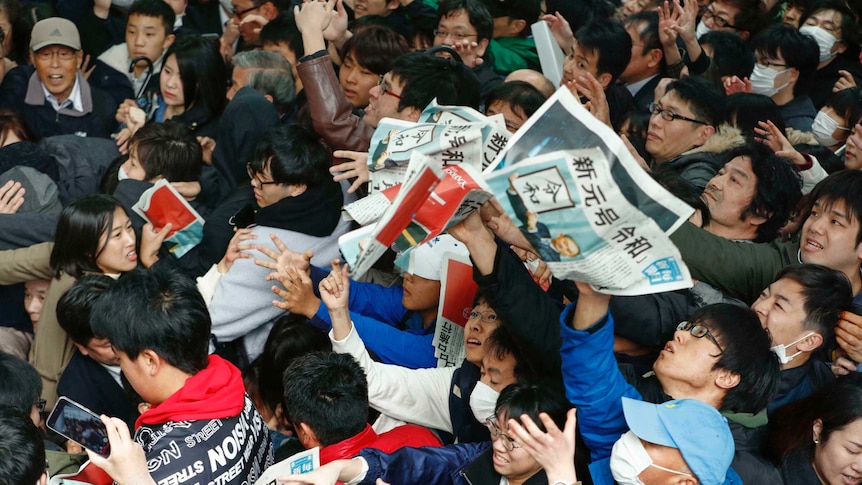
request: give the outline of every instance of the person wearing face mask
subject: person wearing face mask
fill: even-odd
[[[532,347],[530,339],[524,342],[497,316],[485,291],[478,291],[464,334],[466,357],[460,367],[451,367],[416,370],[372,361],[344,308],[351,287],[345,267],[333,263],[333,270],[320,284],[320,292],[332,320],[331,339],[334,351],[354,355],[369,379],[369,404],[387,417],[424,426],[442,431],[445,439],[450,437],[460,443],[488,441],[487,429],[483,424],[485,419],[493,414],[501,389],[514,382],[532,382],[548,375],[544,361]],[[338,298],[332,295],[331,288],[341,288]]]
[[[816,43],[792,27],[785,25],[775,25],[761,32],[752,41],[757,60],[749,80],[752,92],[770,97],[777,105],[786,126],[802,131],[810,131],[817,111],[806,93],[817,66]]]
[[[771,350],[777,355],[781,366],[780,386],[766,407],[769,413],[787,404],[806,397],[822,386],[832,381],[834,377],[828,365],[815,353],[826,342],[833,340],[835,326],[842,311],[850,308],[852,296],[848,279],[840,272],[816,264],[802,264],[784,268],[776,275],[776,280],[765,289],[751,307],[757,313],[762,325],[770,335],[772,342]]]
[[[835,89],[836,82],[842,79],[848,80],[852,79],[856,85],[862,85],[862,65],[859,61],[861,37],[856,16],[842,0],[819,0],[807,10],[800,20],[800,32],[813,38],[818,45],[819,63],[811,86],[808,93],[817,109],[822,108]]]
[[[812,133],[818,143],[834,152],[843,146],[850,135],[854,120],[862,119],[862,93],[859,88],[848,88],[832,94],[826,104],[816,115],[812,128]]]
[[[552,384],[511,384],[501,392],[492,415],[485,420],[493,438],[492,442],[447,445],[443,447],[403,448],[393,453],[387,453],[368,448],[361,451],[357,457],[350,460],[338,460],[306,474],[280,477],[279,481],[288,485],[309,484],[333,484],[339,481],[352,484],[373,484],[381,479],[389,483],[421,483],[425,485],[546,485],[551,482],[540,464],[513,436],[508,423],[515,419],[525,416],[532,420],[541,431],[546,431],[546,425],[539,418],[540,413],[557,428],[563,428],[571,405]],[[581,485],[575,476],[571,475],[552,485]]]
[[[671,483],[708,485],[741,484],[741,480],[730,466],[734,453],[734,441],[726,419],[715,408],[693,399],[668,401],[662,404],[654,404],[623,397],[622,408],[626,426],[631,428],[616,441],[609,459],[592,462],[591,467],[594,484],[601,485],[615,483],[619,485],[654,485]],[[612,476],[612,481],[607,476],[608,470]]]

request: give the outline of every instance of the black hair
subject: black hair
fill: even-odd
[[[174,26],[176,15],[171,7],[165,2],[161,0],[136,0],[129,8],[127,18],[129,18],[133,15],[138,15],[160,19],[164,27],[166,36],[173,34]]]
[[[467,13],[470,24],[477,30],[477,42],[487,39],[490,41],[493,37],[493,18],[485,5],[478,0],[440,0],[438,7],[438,20],[455,15],[463,11]]]
[[[709,45],[713,47],[712,61],[716,68],[716,74],[718,78],[729,76],[736,76],[740,78],[750,77],[756,61],[754,50],[749,43],[733,32],[714,30],[705,34],[698,39],[701,46]]]
[[[842,170],[828,176],[816,185],[810,194],[810,204],[819,203],[821,211],[826,212],[835,202],[841,202],[845,205],[847,219],[851,222],[860,220],[859,229],[856,238],[856,244],[862,243],[862,189],[862,170]]]
[[[845,120],[846,128],[852,129],[858,120],[862,119],[862,90],[858,87],[852,87],[833,93],[827,100],[824,106],[829,106],[840,116]]]
[[[690,321],[707,326],[724,350],[713,367],[714,370],[726,370],[740,377],[739,383],[728,390],[722,401],[720,410],[742,413],[757,413],[762,410],[778,387],[780,380],[780,368],[777,356],[770,349],[772,341],[753,310],[733,304],[721,303],[704,306],[692,314]]]
[[[793,96],[800,96],[807,93],[813,80],[819,61],[819,49],[817,43],[812,37],[803,34],[794,27],[782,24],[770,26],[756,35],[752,40],[751,44],[754,51],[764,57],[775,59],[780,56],[784,58],[785,69],[796,68],[799,74],[793,90]]]
[[[207,367],[211,320],[206,305],[194,281],[177,270],[156,265],[149,270],[136,270],[123,275],[119,280],[104,291],[102,297],[95,302],[91,311],[91,324],[94,335],[98,338],[107,338],[116,350],[124,353],[134,361],[143,350],[151,350],[172,366],[185,373],[193,375]]]
[[[297,61],[305,55],[301,32],[297,28],[292,8],[281,13],[262,28],[259,35],[259,39],[262,45],[285,43],[294,53]]]
[[[547,413],[560,430],[565,427],[567,411],[572,407],[557,384],[546,380],[534,383],[526,382],[520,382],[508,385],[499,395],[495,408],[495,415],[500,416],[501,412],[505,418],[518,420],[523,415],[528,415],[542,431],[547,431],[539,416],[542,413]]]
[[[496,102],[502,102],[508,105],[514,113],[527,119],[536,112],[547,99],[540,91],[531,84],[524,81],[510,81],[503,83],[495,88],[488,94],[484,105],[486,109]]]
[[[658,24],[659,20],[657,11],[647,11],[645,10],[626,17],[623,21],[624,26],[629,27],[637,27],[637,31],[640,42],[642,45],[642,57],[651,51],[656,49],[664,51],[659,38]],[[662,71],[666,64],[663,54],[660,64]]]
[[[540,0],[504,0],[506,1],[493,0],[499,7],[500,14],[494,17],[508,17],[512,20],[524,20],[526,23],[525,27],[518,33],[518,37],[526,38],[531,35],[530,25],[538,21],[542,12]]]
[[[612,19],[593,20],[575,32],[575,38],[580,48],[597,56],[596,69],[597,75],[608,73],[612,76],[611,83],[617,80],[625,70],[631,58],[632,39],[620,21]]]
[[[107,288],[114,283],[113,279],[105,275],[87,275],[78,281],[62,295],[57,304],[56,312],[59,325],[67,334],[72,341],[78,344],[86,346],[95,336],[92,330],[90,317],[93,305]]]
[[[343,60],[349,55],[362,67],[376,74],[381,75],[389,72],[395,59],[410,51],[403,36],[388,28],[372,26],[362,30],[351,37],[343,46],[341,50]]]
[[[184,125],[171,120],[161,122],[149,121],[134,134],[130,142],[130,151],[135,150],[137,158],[145,172],[146,181],[152,180],[160,176],[171,182],[199,181],[203,167],[203,157],[201,147],[193,133]]]
[[[61,213],[55,233],[55,243],[50,258],[50,265],[56,279],[64,273],[78,279],[86,273],[103,273],[95,261],[108,242],[107,236],[103,244],[102,237],[111,233],[113,229],[114,212],[120,208],[128,217],[128,213],[119,201],[110,195],[93,194],[80,197],[65,207]]]
[[[753,36],[772,22],[766,13],[761,11],[761,4],[760,0],[721,0],[726,4],[739,10],[739,12],[734,19],[731,19],[731,23],[737,32],[748,32]]]
[[[846,51],[839,56],[858,61],[860,53],[860,44],[862,44],[862,38],[856,14],[848,6],[843,0],[820,0],[812,4],[802,15],[799,22],[800,27],[804,26],[808,18],[817,13],[826,10],[833,10],[841,15],[841,40],[846,47]]]
[[[503,321],[485,340],[486,355],[492,355],[500,360],[511,354],[515,361],[514,374],[518,382],[535,382],[547,375],[548,369],[544,359],[530,345],[525,343],[511,331]]]
[[[780,270],[776,276],[775,281],[785,278],[795,281],[803,287],[802,293],[805,300],[804,307],[806,316],[803,322],[803,328],[817,332],[823,337],[825,343],[830,342],[834,334],[834,327],[838,323],[840,312],[850,309],[853,298],[853,294],[850,282],[845,273],[820,265],[812,264],[789,265]]]
[[[302,422],[306,424],[314,433],[323,447],[334,444],[356,435],[366,427],[368,418],[368,386],[365,373],[353,357],[346,354],[312,352],[296,359],[288,366],[284,373],[284,392],[282,404],[285,415],[296,430]]]
[[[182,36],[167,49],[164,58],[168,59],[171,55],[175,55],[180,77],[182,81],[185,109],[189,109],[193,106],[202,106],[209,121],[220,114],[226,101],[227,81],[228,77],[225,62],[219,51],[217,43],[200,36]]]
[[[467,67],[459,62],[430,55],[423,52],[404,54],[396,60],[390,72],[392,77],[403,83],[403,87],[398,107],[399,111],[409,107],[422,110],[436,97],[439,104],[444,105],[468,106],[478,109],[480,102],[479,82],[474,73]]]
[[[0,483],[7,485],[31,485],[38,484],[46,469],[46,456],[44,444],[40,432],[29,416],[14,409],[0,407],[0,463]]]
[[[27,362],[13,355],[0,351],[0,373],[3,377],[0,381],[0,406],[8,407],[29,415],[33,406],[40,397],[42,389],[42,382],[35,368]]]
[[[760,136],[754,131],[760,121],[772,121],[782,134],[786,136],[786,127],[778,105],[769,97],[761,94],[740,92],[729,95],[725,99],[726,119],[739,129],[749,142],[755,142],[754,138]]]
[[[258,388],[262,402],[273,412],[281,402],[284,394],[283,374],[285,370],[293,360],[308,353],[317,351],[324,352],[332,352],[332,345],[326,334],[310,326],[304,316],[296,314],[287,314],[278,319],[270,332],[261,354],[257,361],[258,369]]]
[[[304,126],[298,125],[278,125],[267,130],[257,147],[254,157],[250,163],[252,169],[256,174],[268,167],[273,181],[285,184],[304,184],[311,188],[320,186],[327,182],[331,182],[331,176],[328,171],[330,160],[328,152],[316,134]]]
[[[750,161],[751,167],[756,179],[755,189],[751,202],[740,215],[740,221],[750,215],[764,218],[767,220],[758,226],[755,242],[771,242],[778,236],[781,228],[786,224],[802,195],[801,191],[802,183],[798,173],[787,159],[775,156],[769,148],[759,143],[751,142],[730,150],[724,159],[728,162],[737,157],[747,157]]]
[[[696,119],[703,121],[714,127],[719,126],[724,120],[724,95],[715,86],[705,79],[695,76],[691,76],[668,83],[666,94],[674,93],[677,98],[686,103]]]
[[[818,446],[824,446],[833,432],[839,431],[854,422],[862,418],[862,373],[852,372],[850,374],[836,379],[822,387],[806,398],[788,404],[775,411],[769,418],[767,437],[764,446],[764,455],[776,463],[792,451],[802,448],[807,449],[806,458],[813,460],[816,445],[813,434],[813,425],[816,420],[820,420],[822,425]]]
[[[596,19],[604,19],[611,18],[615,11],[616,6],[614,2],[597,0],[584,2],[567,0],[546,0],[545,11],[549,13],[559,12],[569,23],[573,32],[578,30],[582,26]]]

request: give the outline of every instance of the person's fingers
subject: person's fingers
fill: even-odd
[[[286,252],[289,252],[290,250],[286,245],[286,244],[279,239],[275,234],[270,234],[270,238],[274,243],[276,247],[282,254]]]
[[[348,193],[352,194],[353,193],[364,185],[365,182],[358,179],[351,184],[351,185],[348,189]]]

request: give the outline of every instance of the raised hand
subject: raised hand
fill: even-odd
[[[228,272],[236,259],[243,258],[251,258],[251,255],[243,251],[255,248],[252,244],[243,244],[243,241],[248,241],[258,237],[252,233],[253,228],[241,228],[235,230],[235,234],[230,241],[228,247],[222,260],[218,263],[217,268],[220,273],[224,274]]]
[[[271,290],[283,300],[273,300],[273,305],[283,310],[310,318],[314,316],[319,308],[320,300],[314,294],[311,278],[304,271],[298,271],[293,268],[289,268],[283,273],[277,273],[274,279],[280,282],[283,288],[274,285]]]
[[[0,214],[15,214],[24,202],[25,189],[22,187],[21,183],[10,180],[0,188]]]
[[[286,275],[287,270],[291,268],[299,272],[308,272],[310,268],[310,262],[313,256],[313,251],[309,250],[303,253],[294,252],[289,248],[275,235],[271,234],[270,236],[276,247],[276,250],[260,245],[255,248],[270,259],[255,259],[254,264],[275,271],[266,278],[271,281],[279,274]]]
[[[349,188],[347,193],[354,193],[357,189],[370,180],[370,175],[367,164],[368,156],[368,152],[359,152],[343,150],[338,150],[333,152],[333,156],[337,158],[345,158],[351,160],[331,167],[329,172],[334,174],[333,181],[338,182],[355,178],[355,179]]]
[[[520,422],[515,419],[508,419],[509,432],[517,441],[545,470],[549,483],[556,482],[573,483],[577,481],[574,465],[576,413],[575,409],[570,409],[567,413],[567,419],[563,430],[560,430],[556,424],[547,413],[540,413],[539,418],[547,431],[542,431],[526,413],[520,417]]]

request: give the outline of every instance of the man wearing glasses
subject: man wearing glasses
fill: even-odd
[[[600,460],[611,455],[614,444],[627,429],[623,415],[622,397],[657,403],[678,399],[695,399],[724,412],[755,415],[764,409],[779,380],[779,363],[770,349],[770,339],[754,312],[736,305],[724,304],[709,305],[698,310],[686,321],[679,323],[671,341],[667,342],[653,366],[653,376],[642,377],[617,366],[614,356],[614,317],[608,310],[610,296],[597,293],[585,284],[577,283],[580,294],[577,302],[566,308],[561,317],[563,342],[561,351],[564,382],[568,399],[578,408],[578,420],[581,432],[594,460]],[[750,483],[773,483],[777,472],[752,453],[738,447],[733,469],[738,473],[758,478]],[[615,474],[620,471],[612,460],[608,465]],[[736,424],[731,424],[731,430],[745,434]],[[644,478],[643,470],[637,473]]]
[[[33,27],[30,45],[32,66],[19,66],[8,73],[0,87],[0,108],[13,110],[21,114],[26,124],[36,139],[57,135],[72,134],[83,136],[108,138],[117,124],[114,118],[118,103],[102,91],[92,88],[78,70],[83,54],[78,30],[71,21],[57,17],[41,20]]]
[[[651,157],[650,165],[653,171],[660,169],[672,171],[691,184],[700,192],[724,164],[723,152],[742,144],[746,141],[738,131],[718,129],[723,117],[723,95],[710,83],[702,78],[688,77],[670,83],[664,96],[649,106],[651,114],[646,141],[646,151]]]

